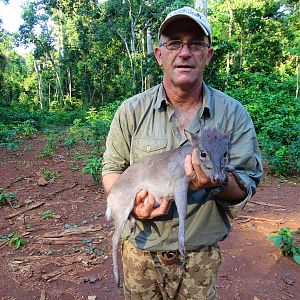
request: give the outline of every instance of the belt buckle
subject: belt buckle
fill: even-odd
[[[158,257],[161,262],[165,265],[172,265],[178,261],[179,256],[179,252],[177,251],[172,251],[170,252],[163,252],[159,253]]]

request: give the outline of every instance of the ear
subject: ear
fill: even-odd
[[[210,47],[208,50],[208,54],[206,58],[205,65],[206,66],[208,66],[210,62],[210,61],[213,56],[214,51],[213,48]]]
[[[163,65],[161,55],[161,48],[159,47],[155,47],[154,52],[154,54],[159,65],[161,68]]]
[[[186,130],[184,130],[185,135],[186,137],[193,147],[196,147],[197,144],[199,144],[200,138],[196,135]]]

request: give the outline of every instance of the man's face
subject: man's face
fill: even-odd
[[[159,65],[163,67],[164,77],[164,82],[177,87],[186,88],[190,88],[202,81],[204,68],[208,65],[213,54],[213,49],[207,47],[202,51],[191,51],[187,45],[184,45],[181,50],[169,50],[164,46],[155,48],[155,55]],[[208,37],[205,36],[198,25],[190,19],[186,18],[184,19],[180,19],[173,22],[165,29],[161,37],[160,44],[170,40],[181,40],[184,44],[193,41],[203,41],[209,44]]]

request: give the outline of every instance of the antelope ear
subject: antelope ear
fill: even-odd
[[[185,135],[186,137],[193,147],[196,147],[197,144],[199,144],[200,138],[196,135],[186,130],[184,130]]]

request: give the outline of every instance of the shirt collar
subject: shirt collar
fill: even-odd
[[[214,118],[215,107],[215,103],[212,96],[213,93],[210,88],[206,85],[204,81],[203,82],[203,113],[208,113],[208,114],[210,118]]]
[[[163,102],[165,106],[168,102],[166,98],[165,92],[163,86],[163,85],[161,82],[158,87],[158,91],[157,96],[154,103],[153,108],[156,109],[160,109],[163,104]]]
[[[209,88],[205,83],[203,80],[203,112],[208,113],[211,118],[215,117],[214,116],[214,110],[215,104],[212,97],[212,92]],[[158,91],[156,99],[153,105],[154,109],[158,109],[162,107],[162,105],[168,105],[168,102],[166,97],[164,88],[162,83],[160,83],[158,89]]]

